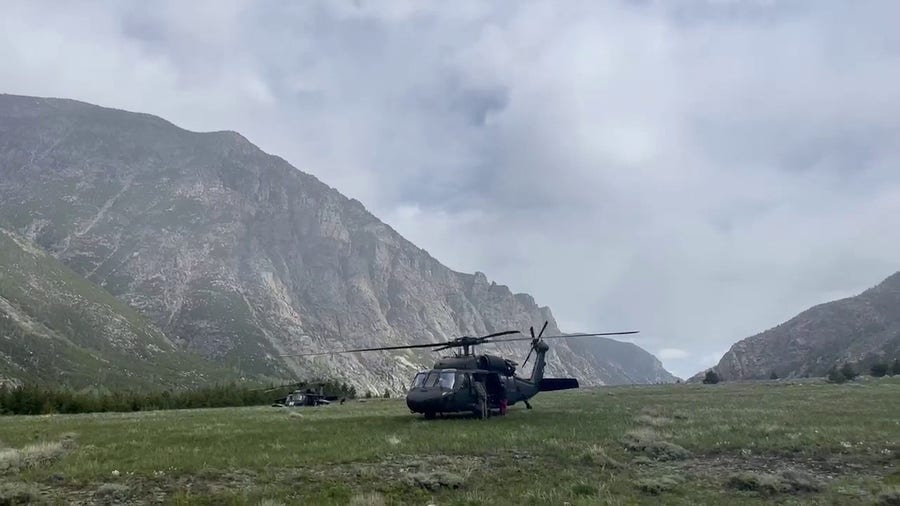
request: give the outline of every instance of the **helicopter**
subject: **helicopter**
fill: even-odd
[[[295,389],[283,397],[273,402],[272,407],[294,407],[327,405],[338,399],[338,396],[328,395],[324,394],[324,383],[309,384],[297,382],[272,387],[252,390],[253,391],[274,392],[289,387]],[[309,388],[314,385],[317,388]]]
[[[406,395],[406,405],[412,413],[420,413],[427,419],[433,419],[440,415],[469,412],[484,420],[493,414],[505,415],[509,406],[522,402],[528,410],[533,408],[528,400],[540,392],[554,391],[579,388],[578,380],[574,378],[544,378],[545,358],[550,346],[543,340],[553,339],[635,334],[639,331],[569,334],[543,336],[549,322],[545,321],[539,333],[535,334],[534,327],[530,327],[530,336],[504,337],[523,334],[517,330],[509,330],[478,337],[464,336],[440,343],[418,344],[354,349],[287,355],[283,357],[293,357],[424,348],[431,348],[435,351],[455,349],[455,353],[437,361],[431,369],[418,372],[413,379]],[[494,355],[475,353],[475,347],[486,344],[530,340],[530,349],[522,365],[523,369],[533,354],[536,358],[529,378],[516,375],[517,362]]]

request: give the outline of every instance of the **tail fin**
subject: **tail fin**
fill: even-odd
[[[539,390],[543,392],[571,389],[575,389],[579,388],[578,380],[574,378],[542,378],[539,384]]]

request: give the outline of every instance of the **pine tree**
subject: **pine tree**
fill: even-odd
[[[886,375],[890,370],[890,366],[886,363],[879,362],[871,366],[870,370],[871,376],[876,377],[882,377]]]
[[[713,370],[711,369],[706,372],[703,382],[705,384],[717,384],[720,380],[719,375]]]

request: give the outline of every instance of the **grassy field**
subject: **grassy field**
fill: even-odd
[[[0,418],[0,504],[21,500],[56,503],[295,504],[533,504],[537,505],[638,504],[899,504],[900,496],[900,377],[833,385],[820,382],[614,387],[542,394],[533,400],[534,411],[516,405],[507,416],[482,420],[460,418],[429,421],[409,414],[401,400],[369,400],[319,408],[239,408],[135,413]]]

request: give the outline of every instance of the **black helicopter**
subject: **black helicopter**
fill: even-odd
[[[319,383],[309,384],[297,382],[267,388],[257,389],[253,391],[273,392],[285,389],[289,387],[294,389],[284,397],[278,399],[273,403],[273,407],[294,407],[327,405],[338,399],[338,396],[326,395],[324,391],[324,383]]]
[[[426,419],[434,419],[438,414],[470,412],[483,419],[496,412],[505,416],[508,407],[522,401],[530,409],[529,399],[541,392],[579,388],[578,380],[574,378],[544,378],[545,356],[550,347],[543,340],[551,339],[635,334],[639,331],[542,336],[549,322],[545,322],[539,333],[535,335],[534,327],[530,327],[530,337],[516,337],[498,338],[522,333],[516,330],[505,331],[478,337],[465,336],[441,343],[435,343],[367,348],[289,355],[291,357],[423,348],[432,348],[436,351],[456,349],[454,355],[440,359],[431,370],[420,371],[413,380],[406,396],[406,403],[411,412],[423,414]],[[493,355],[475,353],[475,346],[491,343],[519,341],[531,340],[531,347],[522,365],[523,369],[534,352],[535,360],[531,376],[527,378],[516,376],[515,371],[518,366],[516,362]]]

